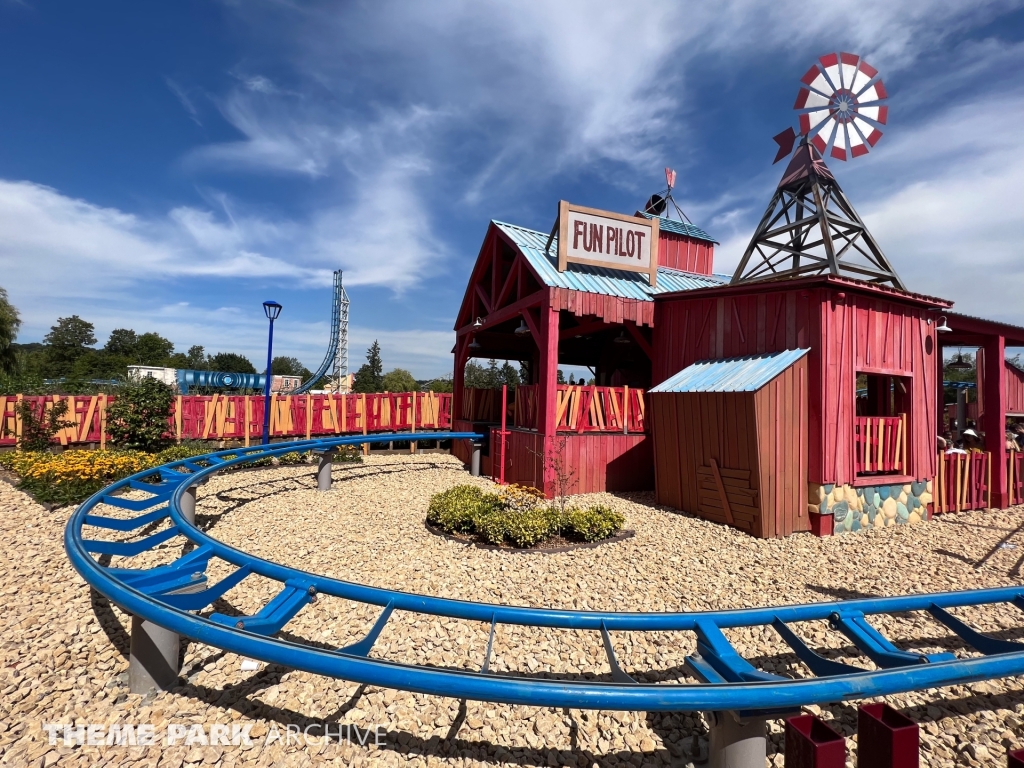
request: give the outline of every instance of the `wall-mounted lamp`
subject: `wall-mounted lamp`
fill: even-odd
[[[947,324],[947,320],[946,316],[941,316],[939,320],[940,324],[937,326],[936,331],[940,333],[947,333],[953,331]]]
[[[477,317],[474,322],[472,326],[472,327],[477,329],[483,326],[483,320],[479,317]]]

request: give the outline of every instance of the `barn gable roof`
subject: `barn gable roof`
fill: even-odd
[[[648,393],[742,392],[754,392],[764,386],[807,354],[810,349],[797,349],[719,360],[707,360],[694,363],[658,385],[650,389]]]
[[[557,235],[553,238],[549,256],[544,252],[549,234],[493,220],[494,225],[511,240],[527,260],[542,282],[547,286],[643,301],[653,301],[653,295],[720,286],[726,281],[718,277],[690,273],[659,266],[656,287],[652,288],[642,274],[611,269],[571,263],[563,273],[557,270]]]

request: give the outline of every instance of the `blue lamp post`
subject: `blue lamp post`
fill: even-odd
[[[274,322],[281,313],[282,305],[275,301],[264,301],[263,305],[266,315],[270,322],[269,329],[267,362],[264,392],[264,418],[262,438],[262,444],[269,444],[269,439],[271,404],[272,354],[273,332]]]

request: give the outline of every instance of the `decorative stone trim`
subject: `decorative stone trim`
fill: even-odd
[[[832,515],[834,524],[834,533],[856,532],[860,530],[921,522],[929,519],[928,505],[932,502],[932,480],[924,480],[905,484],[868,486],[856,488],[846,485],[808,483],[808,511],[813,514]]]

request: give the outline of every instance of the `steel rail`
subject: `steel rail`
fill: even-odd
[[[989,637],[969,627],[946,609],[1003,603],[1024,607],[1024,584],[991,589],[717,611],[660,613],[577,611],[479,603],[385,589],[323,576],[262,559],[220,542],[191,523],[182,513],[181,500],[188,489],[224,468],[297,451],[323,452],[340,446],[401,440],[480,439],[476,433],[395,433],[300,441],[218,451],[141,472],[96,493],[72,514],[65,531],[65,549],[74,567],[92,587],[126,611],[193,640],[270,663],[360,683],[450,697],[524,705],[614,710],[778,710],[810,704],[871,697],[1024,674],[1024,643]],[[480,672],[405,664],[368,656],[374,642],[394,610],[482,622],[493,628],[499,624],[596,631],[604,641],[613,683],[489,673],[491,643]],[[618,665],[609,631],[688,631],[697,634],[698,654],[686,658],[688,670],[700,684],[637,683]],[[316,593],[382,607],[382,613],[362,641],[334,651],[273,637]],[[898,649],[866,620],[871,615],[925,611],[982,655],[958,658],[951,654],[919,654]],[[803,678],[778,677],[756,669],[733,649],[722,629],[772,625],[815,676]],[[254,573],[280,583],[281,593],[254,617],[201,616],[195,613]],[[791,623],[825,619],[879,667],[867,669],[821,657],[787,626]],[[197,549],[169,564],[143,571],[102,566],[94,555],[133,555],[173,539],[192,542]],[[83,529],[92,526],[130,532],[169,519],[170,527],[145,537],[114,542],[85,539]],[[206,585],[204,571],[214,557],[238,569],[217,585]],[[98,515],[95,508],[106,502],[139,513],[128,520]],[[148,491],[152,498],[142,501],[125,500],[116,493],[130,489]],[[179,587],[190,582],[206,591],[184,593]]]

